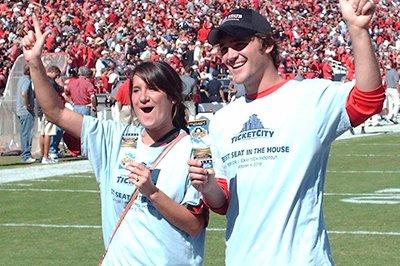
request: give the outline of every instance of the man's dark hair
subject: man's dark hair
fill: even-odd
[[[187,74],[191,75],[193,71],[193,68],[192,67],[187,65],[187,66],[184,67],[184,68],[185,73],[189,73]]]
[[[264,50],[266,48],[272,46],[273,46],[273,49],[270,54],[276,68],[277,67],[278,67],[281,61],[279,53],[279,48],[278,44],[275,39],[272,33],[268,33],[264,34],[260,33],[255,33],[254,37],[255,37],[259,38],[262,42],[262,46]]]

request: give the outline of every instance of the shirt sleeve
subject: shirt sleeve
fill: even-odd
[[[86,86],[88,86],[87,90],[89,94],[89,95],[93,95],[96,94],[97,90],[96,92],[96,88],[91,81],[87,80],[88,85]]]
[[[28,79],[24,79],[21,86],[21,93],[23,94],[27,94],[28,90],[30,86],[30,82],[32,82]]]
[[[351,91],[347,100],[346,106],[346,110],[348,114],[352,126],[358,126],[366,120],[371,116],[378,113],[382,110],[384,99],[385,101],[385,87],[382,85],[376,89],[372,91],[368,92],[364,92],[355,87]]]
[[[121,142],[122,133],[127,125],[119,124],[110,120],[101,120],[88,116],[84,116],[82,127],[81,138],[82,155],[87,156],[91,164],[95,174],[97,182],[101,182],[102,177],[106,175],[111,167],[110,165],[118,155],[119,148],[120,146],[116,144]]]
[[[204,222],[204,227],[206,227],[208,226],[209,218],[209,209],[207,205],[201,200],[200,204],[196,206],[191,205],[187,205],[188,210],[193,214],[195,215],[199,215],[203,216]]]
[[[187,207],[187,208],[192,214],[197,215],[202,215],[204,218],[205,224],[205,228],[208,224],[209,216],[209,211],[208,207],[201,198],[201,193],[196,190],[192,185],[189,185],[189,186],[184,197],[182,204]]]

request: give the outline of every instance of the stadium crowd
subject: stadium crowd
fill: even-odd
[[[219,55],[206,41],[208,33],[213,25],[218,25],[223,17],[231,10],[237,7],[252,7],[268,17],[273,27],[283,32],[280,36],[281,58],[280,73],[289,79],[298,75],[308,78],[318,77],[333,78],[332,67],[334,62],[346,67],[346,79],[351,80],[354,74],[353,60],[349,47],[350,41],[345,24],[341,19],[337,1],[306,0],[269,1],[249,0],[242,1],[224,0],[219,1],[209,0],[177,0],[175,5],[170,5],[167,0],[129,1],[87,0],[57,0],[13,1],[5,0],[0,5],[0,93],[4,90],[9,72],[15,60],[23,52],[18,42],[31,26],[30,14],[36,11],[44,29],[50,29],[52,33],[46,41],[45,50],[49,53],[65,52],[68,56],[68,68],[87,67],[94,71],[94,84],[99,92],[109,92],[118,76],[123,76],[127,70],[140,61],[151,60],[165,60],[182,73],[185,66],[190,66],[198,72],[199,77],[210,77],[214,70],[225,73]],[[400,67],[400,0],[386,0],[379,2],[377,15],[370,32],[377,50],[383,75],[389,62],[396,62]]]

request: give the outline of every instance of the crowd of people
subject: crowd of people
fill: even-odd
[[[44,21],[42,28],[52,30],[45,44],[45,53],[65,52],[68,56],[68,68],[87,67],[94,70],[94,81],[99,92],[110,91],[117,78],[140,61],[151,60],[155,61],[160,60],[166,61],[182,74],[185,66],[193,66],[202,78],[211,78],[212,72],[217,69],[221,74],[225,71],[220,56],[205,39],[213,25],[218,25],[223,17],[231,10],[237,7],[252,7],[268,17],[273,28],[279,29],[278,38],[282,52],[279,72],[287,78],[301,77],[308,78],[319,77],[333,79],[332,66],[332,59],[347,69],[347,80],[353,79],[354,73],[353,57],[349,48],[351,44],[345,23],[343,22],[336,2],[311,0],[305,1],[292,0],[286,1],[264,1],[252,0],[240,1],[226,0],[222,1],[204,0],[189,1],[179,0],[172,6],[166,0],[140,1],[71,1],[50,0],[36,1],[13,1],[5,0],[0,6],[0,94],[4,90],[9,72],[14,61],[22,52],[19,40],[31,27],[30,14],[35,11],[39,19]],[[383,73],[389,61],[393,61],[400,65],[400,21],[396,18],[400,17],[399,1],[387,1],[379,1],[377,16],[372,23],[370,33],[379,56]]]
[[[6,1],[0,4],[0,20],[2,21],[0,31],[0,96],[5,87],[8,74],[13,63],[22,52],[20,39],[32,26],[31,14],[35,12],[43,23],[42,30],[50,30],[44,49],[44,53],[63,53],[67,58],[67,64],[59,75],[59,83],[64,85],[65,92],[60,94],[73,109],[83,114],[97,113],[95,95],[101,93],[108,94],[106,101],[118,108],[113,117],[126,122],[131,122],[128,88],[132,70],[136,64],[145,61],[164,61],[170,64],[181,76],[186,87],[190,87],[186,103],[191,118],[197,113],[193,102],[228,102],[236,95],[244,94],[237,92],[236,84],[231,83],[224,87],[218,78],[227,76],[226,66],[222,62],[221,54],[207,42],[207,36],[213,26],[220,24],[222,18],[234,7],[251,7],[270,18],[271,28],[280,30],[274,33],[280,47],[279,61],[277,65],[279,73],[283,78],[301,80],[305,78],[316,78],[335,79],[333,68],[339,65],[345,68],[346,75],[341,77],[342,81],[353,80],[355,71],[353,56],[350,49],[351,42],[346,25],[342,19],[337,3],[317,1],[288,1],[283,4],[279,1],[178,1],[176,6],[169,6],[167,0],[149,1],[22,1],[18,2]],[[399,1],[380,1],[377,14],[372,22],[370,32],[374,48],[379,58],[381,72],[389,88],[386,114],[378,115],[368,122],[372,125],[383,123],[398,123],[397,116],[400,106],[397,81],[400,63],[400,20],[393,19],[400,16]],[[60,132],[60,128],[51,128],[50,133],[57,140],[50,143],[50,159],[44,162],[56,162]],[[64,137],[73,156],[78,156],[80,152],[79,142],[67,134]],[[24,157],[25,161],[33,161],[29,154]],[[41,145],[42,153],[46,154],[48,149]],[[43,137],[45,146],[49,146],[47,137]]]

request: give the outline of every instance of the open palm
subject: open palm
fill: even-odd
[[[32,17],[33,21],[34,31],[30,30],[23,38],[21,41],[21,44],[23,48],[23,52],[25,60],[28,62],[34,59],[40,58],[42,53],[43,48],[46,38],[50,33],[50,31],[46,31],[46,32],[42,34],[39,23],[36,16],[34,14]]]

